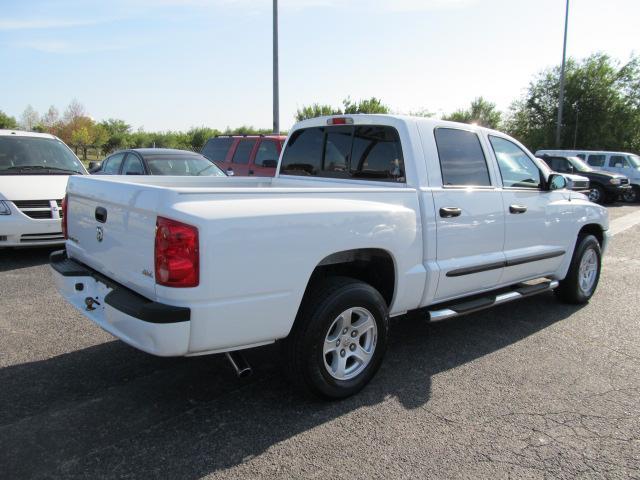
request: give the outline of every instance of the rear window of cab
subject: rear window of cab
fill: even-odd
[[[293,132],[285,148],[279,175],[290,175],[369,180],[392,182],[406,182],[404,164],[399,134],[395,128],[387,126],[369,125],[340,125],[334,126],[304,128]]]

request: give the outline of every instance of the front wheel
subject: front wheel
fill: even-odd
[[[386,303],[378,291],[368,284],[354,279],[343,277],[330,277],[310,286],[292,331],[283,343],[283,358],[289,375],[295,383],[302,386],[315,395],[331,399],[345,398],[358,392],[368,383],[380,366],[387,346],[388,330],[388,311]]]
[[[596,203],[601,204],[605,203],[606,199],[606,193],[603,188],[599,185],[592,185],[589,192],[588,197],[590,201]]]
[[[639,201],[640,199],[640,187],[634,185],[632,188],[627,190],[623,195],[623,200],[628,203],[635,203]]]
[[[579,238],[573,255],[568,273],[565,279],[560,282],[559,286],[555,291],[558,297],[563,301],[574,304],[584,304],[588,302],[593,295],[597,287],[601,271],[601,249],[598,240],[592,235],[588,235]]]

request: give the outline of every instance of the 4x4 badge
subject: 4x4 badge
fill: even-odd
[[[97,226],[96,237],[96,238],[98,242],[102,242],[104,236],[103,229],[101,226]]]

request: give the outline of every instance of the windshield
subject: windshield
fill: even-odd
[[[84,168],[72,151],[58,139],[38,137],[12,136],[0,136],[0,175],[45,174],[85,174]]]
[[[631,165],[635,168],[640,168],[640,157],[637,155],[628,155],[627,158]]]
[[[210,161],[202,156],[193,154],[195,155],[158,155],[146,156],[146,160],[150,173],[154,175],[185,176],[226,176],[226,174]]]
[[[569,160],[573,166],[576,171],[581,172],[591,172],[595,170],[591,167],[583,160],[578,157],[569,157]]]

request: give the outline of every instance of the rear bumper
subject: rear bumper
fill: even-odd
[[[57,245],[65,243],[61,230],[61,223],[60,219],[32,219],[18,212],[12,212],[12,215],[4,215],[0,216],[0,247],[28,246],[41,245]]]
[[[106,331],[134,347],[156,356],[183,356],[188,353],[190,330],[190,319],[191,313],[189,308],[172,306],[152,301],[114,282],[73,259],[69,259],[64,250],[53,252],[50,257],[50,263],[58,291],[65,299],[85,316]]]

